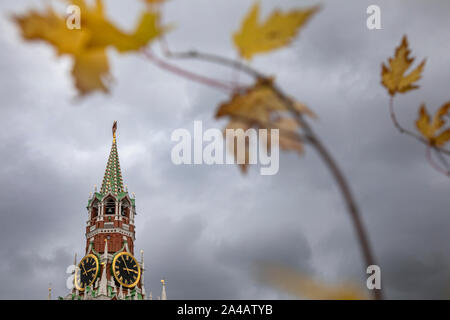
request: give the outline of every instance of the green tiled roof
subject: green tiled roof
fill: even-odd
[[[105,195],[111,192],[115,197],[119,201],[129,195],[127,191],[124,188],[123,182],[118,155],[116,139],[114,127],[113,128],[113,141],[105,172],[101,187],[100,192],[95,192],[93,197],[90,200],[89,198],[87,208],[91,205],[93,200],[96,199],[101,202]],[[135,205],[135,199],[130,197],[133,208]]]
[[[128,195],[128,192],[122,192],[117,195],[117,196],[119,200],[120,200]]]
[[[114,195],[118,195],[124,192],[123,180],[122,177],[119,160],[117,149],[116,139],[114,137],[111,149],[106,168],[102,184],[100,191],[101,194],[105,194],[109,192],[113,193]]]
[[[103,199],[104,195],[100,194],[102,193],[96,192],[95,191],[94,195],[97,200],[101,201]],[[90,199],[88,201],[88,207],[89,207],[91,203],[94,199],[94,198]]]

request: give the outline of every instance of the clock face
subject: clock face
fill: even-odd
[[[78,290],[84,291],[86,287],[91,285],[97,277],[99,270],[99,262],[96,256],[92,254],[88,254],[81,260],[76,271],[75,276],[75,284]]]
[[[112,268],[115,279],[123,286],[129,288],[133,287],[139,282],[141,271],[138,263],[136,259],[130,254],[126,252],[121,252],[114,257],[112,265]]]

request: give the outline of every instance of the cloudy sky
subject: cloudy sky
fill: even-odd
[[[68,57],[56,58],[54,50],[44,43],[24,43],[10,17],[13,13],[22,13],[31,8],[44,8],[44,1],[2,1],[0,25],[0,92],[2,97],[0,123],[0,218],[0,299],[46,299],[48,283],[52,283],[54,296],[67,295],[65,270],[73,261],[73,254],[84,255],[87,198],[96,183],[100,186],[111,144],[111,127],[113,120],[119,120],[118,147],[124,181],[136,195],[137,213],[136,251],[144,248],[146,263],[146,289],[155,297],[160,294],[160,279],[166,278],[168,298],[250,299],[291,297],[257,281],[252,271],[255,261],[268,261],[285,264],[331,283],[349,280],[362,286],[365,282],[360,252],[347,212],[329,172],[315,152],[310,147],[302,157],[289,153],[281,153],[279,173],[273,176],[259,176],[259,168],[251,168],[248,176],[242,176],[236,166],[176,166],[170,161],[171,134],[176,127],[193,130],[193,120],[203,120],[205,127],[223,128],[224,122],[213,120],[214,108],[228,98],[224,93],[177,77],[159,69],[137,54],[118,55],[113,49],[109,53],[114,80],[110,95],[96,94],[77,100],[70,73],[71,63]],[[380,64],[392,54],[404,34],[408,35],[414,56],[428,58],[420,89],[398,98],[396,103],[400,121],[412,130],[419,104],[424,101],[433,112],[449,99],[450,1],[393,1],[331,0],[319,2],[324,6],[289,48],[255,58],[251,65],[268,74],[273,74],[285,90],[315,111],[320,118],[312,124],[347,176],[361,210],[382,274],[384,288],[388,298],[450,298],[450,180],[432,169],[426,161],[424,145],[396,132],[389,118],[386,91],[380,85]],[[173,50],[197,49],[236,58],[231,37],[253,0],[172,0],[164,7],[164,20],[177,26],[167,37]],[[131,30],[142,8],[141,1],[106,0],[107,15],[125,30]],[[182,61],[179,66],[225,79],[233,76],[229,70],[202,63]],[[382,30],[369,31],[366,27],[366,9],[371,3],[381,6]],[[263,14],[267,14],[277,6],[285,9],[318,3],[304,0],[261,1]]]

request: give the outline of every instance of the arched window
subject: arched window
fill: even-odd
[[[115,203],[114,199],[110,198],[108,198],[105,203],[105,215],[114,215],[115,213]]]
[[[124,200],[121,204],[121,215],[124,217],[129,217],[130,207],[130,203],[126,200]]]
[[[97,200],[96,199],[92,205],[91,214],[91,219],[93,219],[97,217],[98,215],[98,210],[99,204]]]

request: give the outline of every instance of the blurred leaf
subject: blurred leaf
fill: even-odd
[[[288,111],[288,109],[284,102],[279,98],[273,88],[273,79],[269,78],[262,78],[257,80],[255,84],[243,91],[239,91],[232,96],[231,100],[220,105],[216,114],[217,119],[224,116],[241,116],[251,121],[255,121],[262,124],[270,122],[271,113],[277,111]],[[315,114],[308,108],[305,105],[298,102],[294,102],[294,107],[300,112],[315,118]]]
[[[117,28],[114,24],[107,20],[104,14],[103,6],[101,0],[97,0],[95,6],[87,6],[84,0],[73,0],[72,3],[79,6],[81,10],[81,20],[82,22],[81,29],[86,28],[90,33],[90,38],[87,44],[87,48],[92,48],[112,46],[116,48],[119,52],[135,51],[146,45],[153,39],[161,35],[164,30],[159,24],[160,17],[158,13],[154,12],[146,12],[142,13],[138,24],[133,33],[126,33]]]
[[[299,125],[294,119],[285,117],[281,117],[273,122],[274,126],[280,130],[282,130],[279,136],[279,145],[281,149],[287,151],[291,150],[301,153],[303,152],[303,142],[299,139],[295,139],[287,135],[286,132],[290,132],[294,133],[299,129]],[[271,133],[271,130],[268,132]]]
[[[305,9],[293,10],[285,13],[275,10],[265,22],[259,23],[260,9],[258,1],[253,6],[245,18],[242,23],[241,29],[233,35],[234,43],[237,47],[241,56],[246,59],[250,60],[254,54],[268,52],[290,44],[293,39],[297,34],[302,26],[308,21],[311,16],[317,12],[319,8],[317,6]]]
[[[242,91],[235,93],[231,98],[231,100],[220,105],[216,113],[216,118],[220,118],[226,116],[230,117],[230,121],[226,128],[229,129],[235,129],[242,128],[244,131],[250,128],[261,129],[268,129],[268,150],[270,150],[270,136],[272,133],[271,129],[279,129],[279,144],[281,149],[296,151],[300,153],[303,152],[303,142],[298,133],[299,125],[295,119],[288,117],[287,113],[288,109],[283,100],[280,99],[274,90],[273,85],[273,79],[259,79],[254,85]],[[299,112],[314,117],[316,116],[307,106],[301,103],[294,101],[294,108]],[[248,144],[246,140],[245,163],[240,166],[242,171],[246,173],[248,162]],[[233,150],[228,150],[236,156],[237,148]]]
[[[82,95],[94,90],[100,90],[106,92],[108,91],[107,84],[110,77],[107,57],[105,49],[100,48],[98,49],[92,49],[84,51],[82,53],[75,55],[74,64],[72,70],[72,74],[75,80],[75,86]]]
[[[158,5],[163,3],[167,1],[165,0],[142,0],[146,3],[152,5]]]
[[[421,77],[422,72],[425,65],[425,60],[422,61],[417,68],[412,71],[407,75],[405,74],[414,62],[414,58],[409,58],[410,52],[408,45],[408,41],[406,36],[404,36],[399,47],[396,48],[395,57],[388,59],[388,67],[383,62],[382,67],[382,83],[388,90],[390,95],[394,96],[397,92],[402,93],[419,88],[414,83],[418,81]]]
[[[84,0],[73,0],[69,2],[80,7],[81,15],[81,29],[69,29],[66,25],[66,19],[49,7],[43,14],[33,11],[21,16],[15,16],[14,19],[22,31],[22,35],[25,40],[43,40],[54,46],[58,54],[67,54],[73,56],[74,62],[72,73],[77,88],[82,96],[96,90],[109,91],[105,78],[109,77],[109,67],[105,48],[114,46],[120,53],[139,50],[167,30],[161,27],[159,13],[146,11],[142,15],[134,32],[126,33],[117,28],[114,24],[105,18],[102,0],[97,0],[93,6],[88,6]]]
[[[367,299],[366,293],[351,284],[347,284],[333,285],[322,282],[291,268],[272,264],[270,265],[261,265],[258,270],[259,274],[258,275],[261,280],[275,288],[293,295],[297,297],[316,300],[358,300]]]
[[[446,129],[439,133],[439,132],[446,123],[444,117],[449,114],[450,110],[450,102],[447,102],[437,111],[432,121],[428,112],[426,108],[425,104],[422,104],[419,110],[419,117],[416,123],[417,128],[421,133],[427,139],[431,145],[441,146],[450,141],[450,129]]]
[[[43,40],[53,45],[56,49],[58,54],[75,54],[81,51],[89,38],[89,34],[86,29],[76,30],[71,30],[66,27],[66,20],[55,12],[53,9],[48,7],[44,13],[39,13],[35,11],[30,11],[27,15],[21,16],[14,16],[14,19],[21,29],[23,38],[27,40]]]
[[[272,79],[259,79],[254,86],[249,88],[243,92],[237,92],[232,96],[231,100],[221,105],[220,106],[216,114],[217,118],[224,116],[241,116],[250,120],[262,123],[268,123],[270,120],[270,112],[277,110],[287,110],[284,104],[273,91],[272,86]]]
[[[239,154],[237,148],[237,138],[233,138],[235,139],[232,150],[230,146],[226,146],[229,148],[228,152],[233,154],[238,165],[240,169],[243,174],[247,173],[248,166],[249,162],[249,155],[250,157],[249,150],[250,146],[249,145],[249,141],[245,138],[245,149],[243,153],[242,152],[243,159],[239,158]],[[248,122],[233,118],[229,122],[224,130],[230,129],[234,130],[241,129],[245,131],[251,127]]]

